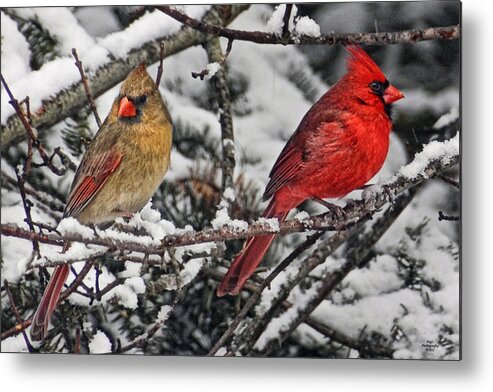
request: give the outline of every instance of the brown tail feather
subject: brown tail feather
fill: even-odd
[[[43,296],[33,317],[31,325],[31,330],[30,334],[32,339],[36,341],[43,340],[46,334],[51,317],[57,305],[62,289],[70,270],[68,264],[57,266],[44,292]]]

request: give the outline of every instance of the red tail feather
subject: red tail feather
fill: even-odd
[[[56,267],[56,268],[45,290],[37,310],[33,317],[31,328],[31,338],[36,341],[43,340],[45,336],[52,314],[56,307],[64,284],[69,273],[69,266],[66,264]]]
[[[250,238],[246,243],[243,249],[233,262],[221,283],[217,291],[217,296],[223,296],[227,294],[233,295],[237,295],[248,279],[253,274],[276,235],[262,235]],[[278,218],[279,222],[283,221],[289,211],[280,210],[276,210],[275,197],[264,212],[262,216],[266,218]]]

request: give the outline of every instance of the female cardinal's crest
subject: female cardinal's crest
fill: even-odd
[[[354,45],[346,46],[346,50],[349,52],[350,56],[349,55],[347,65],[348,73],[356,75],[360,77],[365,77],[365,79],[377,80],[383,82],[387,79],[379,67],[365,51],[358,46]]]

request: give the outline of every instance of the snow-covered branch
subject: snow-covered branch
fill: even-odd
[[[211,34],[234,40],[239,40],[248,41],[260,44],[305,45],[321,44],[326,45],[343,44],[380,45],[406,43],[414,43],[427,40],[451,40],[460,38],[460,29],[459,25],[443,27],[433,27],[422,29],[416,29],[393,32],[363,33],[330,33],[318,36],[306,35],[297,36],[289,35],[281,35],[259,31],[248,31],[231,29],[226,27],[211,24],[204,21],[199,21],[191,17],[171,6],[159,6],[158,9],[184,24],[204,33]]]

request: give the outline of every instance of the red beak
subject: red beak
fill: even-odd
[[[120,102],[119,106],[118,115],[120,117],[135,117],[137,113],[136,110],[135,106],[127,97],[123,97]]]
[[[387,104],[390,104],[404,98],[404,94],[399,90],[390,84],[386,89],[383,95],[384,102]]]

